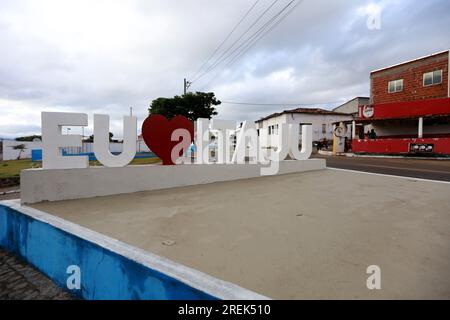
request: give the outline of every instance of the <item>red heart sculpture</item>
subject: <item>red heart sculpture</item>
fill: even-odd
[[[181,137],[179,141],[171,141],[172,133],[177,129],[185,129],[190,133],[191,141],[193,140],[194,134],[194,127],[193,122],[183,116],[175,116],[169,121],[163,115],[154,114],[146,118],[142,126],[142,135],[145,142],[152,152],[156,154],[162,161],[164,165],[174,165],[176,160],[176,159],[172,159],[171,153],[173,148],[181,142]],[[178,155],[177,159],[183,155],[190,145],[185,145]]]

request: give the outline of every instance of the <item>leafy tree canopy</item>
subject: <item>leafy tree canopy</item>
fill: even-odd
[[[193,121],[197,120],[199,118],[206,118],[211,119],[212,115],[217,115],[216,106],[221,104],[221,101],[216,99],[215,94],[211,92],[207,93],[203,92],[198,92],[192,93],[190,92],[181,96],[175,96],[172,98],[165,98],[161,97],[154,100],[152,102],[149,109],[149,114],[160,114],[169,119],[173,118],[174,116],[181,115]]]
[[[27,149],[25,144],[21,144],[13,146],[12,145],[12,149],[17,150],[19,150],[18,156],[16,160],[20,160],[21,155],[24,150]]]
[[[94,135],[90,135],[89,137],[84,140],[84,142],[93,142],[94,140]],[[112,132],[109,132],[109,141],[112,142],[117,142],[117,140],[114,140],[113,137],[114,136]]]
[[[41,139],[41,136],[39,135],[31,135],[33,136],[28,136],[18,137],[14,139],[17,141],[23,141],[30,142],[37,138],[37,139]]]

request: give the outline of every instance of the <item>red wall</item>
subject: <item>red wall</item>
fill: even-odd
[[[390,68],[372,72],[371,75],[371,92],[372,104],[380,104],[396,102],[411,101],[423,99],[430,99],[448,97],[448,51],[440,54],[403,64]],[[423,87],[423,73],[443,69],[442,84]],[[388,93],[388,81],[403,79],[404,83],[403,91],[395,93]]]
[[[434,154],[450,155],[450,138],[428,138],[420,139],[387,139],[365,140],[360,140],[356,139],[352,141],[352,152],[357,153],[389,154],[404,154],[409,153],[409,143],[415,143],[434,144]]]
[[[415,101],[403,102],[383,104],[373,105],[374,113],[373,117],[369,118],[362,118],[365,119],[378,119],[401,118],[415,117],[435,115],[450,115],[450,98],[442,98],[440,99],[419,100]],[[363,106],[360,105],[359,118],[361,118]]]

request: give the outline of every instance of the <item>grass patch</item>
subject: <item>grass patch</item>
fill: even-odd
[[[0,179],[5,178],[20,177],[20,171],[24,169],[35,168],[40,168],[43,162],[32,162],[31,159],[24,159],[22,160],[16,160],[0,161]],[[142,165],[159,163],[161,160],[158,158],[140,158],[138,159],[134,159],[129,165]],[[101,166],[101,164],[97,161],[90,161],[90,166]]]
[[[38,168],[42,166],[40,162],[32,162],[31,159],[24,159],[22,160],[16,160],[0,161],[0,179],[2,178],[6,178],[19,177],[20,175],[20,171],[24,169],[34,168]]]
[[[158,158],[136,158],[138,159],[133,159],[132,162],[128,165],[140,165],[155,164],[160,162],[162,161]],[[101,166],[103,165],[99,162],[97,161],[91,161],[89,162],[90,166]]]
[[[161,161],[160,159],[156,157],[157,158],[141,158],[133,159],[133,161],[129,164],[132,165],[140,165],[153,164],[160,163]]]

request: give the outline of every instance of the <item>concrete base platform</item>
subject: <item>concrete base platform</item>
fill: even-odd
[[[52,170],[36,169],[29,169],[21,171],[21,200],[24,205],[44,201],[52,201],[85,198],[136,192],[140,191],[157,190],[177,187],[211,183],[221,181],[227,181],[260,177],[262,165],[258,164],[242,164],[224,165],[220,164],[202,165],[179,165],[173,166],[151,165],[128,166],[121,168],[92,167],[84,169],[71,169],[67,170],[61,169]],[[280,161],[278,174],[284,174],[326,169],[326,159],[310,159],[302,161]]]
[[[272,298],[300,299],[304,298],[396,299],[450,299],[450,184],[327,169],[320,171],[226,182],[95,198],[35,204],[32,207],[49,213],[221,279]],[[378,265],[381,269],[381,290],[368,290],[366,269],[371,265]]]

